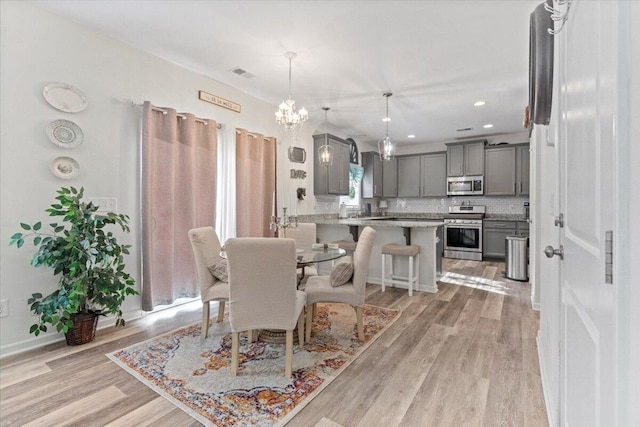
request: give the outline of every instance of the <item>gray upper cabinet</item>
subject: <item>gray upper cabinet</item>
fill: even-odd
[[[514,196],[516,193],[516,146],[499,146],[485,149],[485,156],[486,169],[484,185],[486,186],[484,192],[485,196]]]
[[[420,156],[405,156],[397,158],[397,186],[398,190],[397,195],[399,197],[420,197],[421,176],[420,175]]]
[[[529,144],[516,146],[516,191],[519,196],[529,196],[530,180],[530,157]]]
[[[530,166],[529,155],[529,144],[521,144],[519,145],[505,145],[489,147],[485,150],[485,179],[484,183],[486,196],[529,196],[529,170]]]
[[[422,155],[420,158],[421,183],[420,192],[421,197],[446,197],[447,161],[447,152],[439,152]]]
[[[390,161],[382,161],[382,167],[383,171],[382,175],[383,179],[382,188],[382,197],[397,197],[398,193],[397,178],[397,157],[393,157]]]
[[[349,195],[349,161],[350,143],[343,139],[330,134],[313,135],[314,141],[314,195],[325,195],[329,194],[336,195]],[[331,164],[327,166],[319,164],[318,150],[321,146],[328,143],[333,149],[333,160]]]
[[[452,177],[465,176],[484,175],[484,150],[485,140],[477,141],[459,143],[447,144],[447,176]]]
[[[361,195],[362,198],[382,197],[383,193],[383,163],[378,153],[374,152],[362,152],[362,167],[364,168],[364,172],[362,180]]]

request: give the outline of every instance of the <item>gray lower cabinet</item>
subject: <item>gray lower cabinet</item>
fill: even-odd
[[[350,144],[348,141],[330,134],[313,135],[314,141],[314,195],[349,195],[349,166]],[[318,148],[326,144],[333,148],[333,162],[329,165],[320,165],[318,155]]]
[[[435,153],[424,154],[420,158],[420,168],[421,182],[420,195],[423,197],[446,197],[447,163],[447,152],[439,152]]]
[[[516,190],[518,196],[528,196],[530,192],[529,190],[530,186],[530,155],[529,144],[524,145],[520,145],[516,147]]]
[[[364,172],[361,184],[361,197],[365,198],[382,197],[383,193],[383,163],[378,153],[376,152],[364,152],[361,154],[362,158],[362,165]]]
[[[516,146],[499,146],[485,149],[485,178],[484,183],[485,187],[484,192],[485,196],[516,196]]]
[[[420,197],[420,185],[421,183],[420,168],[421,157],[417,155],[415,156],[407,156],[397,157],[397,179],[398,197]]]
[[[529,237],[529,223],[525,221],[501,221],[485,220],[483,223],[483,256],[493,258],[506,258],[505,248],[506,237],[514,235]]]

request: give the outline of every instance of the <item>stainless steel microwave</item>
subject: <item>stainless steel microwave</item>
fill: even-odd
[[[483,176],[467,176],[463,177],[449,177],[447,180],[447,195],[483,195]]]

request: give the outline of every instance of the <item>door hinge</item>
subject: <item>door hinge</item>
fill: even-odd
[[[564,226],[564,218],[563,213],[561,213],[555,218],[554,225],[557,227],[563,228]]]
[[[613,284],[613,231],[608,229],[605,233],[605,284]]]

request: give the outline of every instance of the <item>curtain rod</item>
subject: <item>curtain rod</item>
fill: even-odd
[[[166,110],[160,107],[157,107],[152,105],[151,108],[155,111],[162,112],[163,114],[167,114]],[[201,123],[205,125],[209,125],[208,124],[207,120],[196,117],[194,121]],[[182,118],[180,119],[185,119],[188,117],[184,114],[178,113],[176,113],[177,117]],[[217,130],[222,128],[222,123],[217,123],[216,126]],[[133,105],[138,106],[143,106],[143,104],[139,104],[134,102],[132,102]]]
[[[247,131],[247,135],[253,138],[257,138],[258,136],[258,135],[248,132]],[[236,134],[240,134],[241,132],[238,130],[236,130]],[[267,137],[263,137],[264,140],[269,140],[269,138]]]

